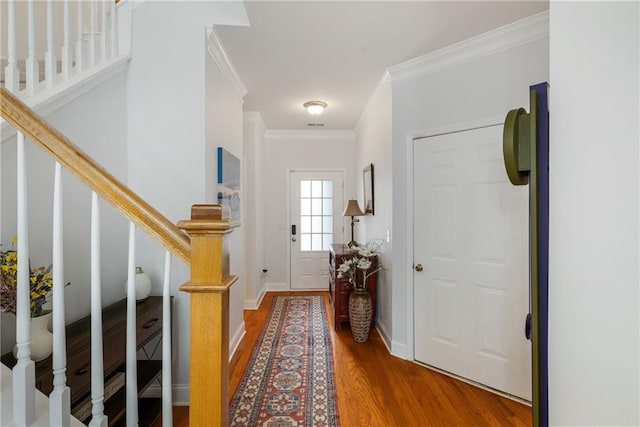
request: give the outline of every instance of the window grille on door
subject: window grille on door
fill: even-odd
[[[300,247],[301,251],[328,251],[330,243],[333,243],[333,181],[329,180],[300,180]]]

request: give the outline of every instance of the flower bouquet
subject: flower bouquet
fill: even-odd
[[[0,311],[10,313],[16,313],[17,288],[17,251],[13,249],[5,251],[0,251]],[[30,268],[30,310],[32,318],[38,317],[43,314],[43,306],[47,300],[47,296],[52,288],[53,282],[51,274],[51,264],[47,267],[42,266],[35,268]],[[17,240],[14,236],[11,243],[15,246]]]
[[[374,260],[383,245],[380,241],[369,241],[365,246],[352,245],[350,248],[353,256],[349,259],[343,261],[337,268],[339,278],[347,278],[353,285],[355,289],[366,289],[367,279],[374,274],[383,268],[380,264],[376,268],[371,269]]]

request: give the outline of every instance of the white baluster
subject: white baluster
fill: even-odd
[[[97,10],[97,0],[90,0],[89,6],[90,16],[90,27],[89,50],[89,66],[94,67],[96,63],[96,44]]]
[[[91,344],[91,382],[92,416],[89,426],[94,427],[106,427],[108,424],[108,418],[104,414],[104,394],[103,361],[102,318],[101,287],[101,265],[100,260],[101,254],[100,243],[101,239],[100,230],[100,222],[99,199],[97,194],[93,191],[92,196],[91,225]]]
[[[5,69],[5,88],[13,93],[17,93],[19,86],[19,82],[20,76],[17,68],[16,49],[16,28],[15,23],[16,19],[15,14],[15,0],[8,0],[7,9],[8,26],[7,43],[7,56],[8,63]]]
[[[167,250],[165,256],[163,291],[163,312],[162,347],[162,401],[163,405],[162,414],[162,421],[163,427],[171,427],[173,415],[172,412],[172,376],[171,372],[172,366],[171,341],[171,310],[170,287],[171,265],[171,253]]]
[[[135,225],[130,221],[129,236],[128,274],[127,295],[127,319],[126,342],[126,425],[132,427],[138,425],[138,398],[137,375],[137,359],[136,355],[137,351],[136,338],[136,303],[135,280],[136,269],[135,262]]]
[[[24,135],[18,131],[17,136],[17,222],[18,230],[17,235],[18,239],[17,250],[17,287],[16,322],[17,363],[13,370],[13,404],[14,424],[19,425],[28,425],[33,422],[35,410],[35,365],[30,356],[30,299],[28,234],[27,211],[27,195],[26,168],[24,150]]]
[[[111,0],[110,5],[110,57],[116,56],[118,52],[116,27],[117,23],[116,2]]]
[[[66,353],[64,283],[63,243],[62,176],[62,166],[56,162],[54,180],[53,236],[53,290],[53,362],[53,384],[54,388],[49,397],[50,411],[50,423],[54,426],[66,426],[70,424],[70,390],[66,383]]]
[[[101,61],[106,63],[107,57],[107,40],[108,34],[107,27],[107,19],[108,3],[112,0],[101,0],[101,24],[100,39]]]
[[[47,0],[47,49],[45,53],[45,80],[47,89],[55,86],[57,72],[56,59],[53,44],[54,46],[54,32],[53,27],[54,23],[53,10],[53,0]]]
[[[28,18],[27,56],[26,63],[26,87],[28,96],[34,96],[36,93],[36,89],[39,82],[39,65],[35,55],[35,19],[34,0],[27,0]]]
[[[77,31],[75,51],[75,61],[76,73],[80,73],[83,69],[83,47],[84,43],[83,38],[83,0],[77,0]]]
[[[70,18],[70,7],[69,0],[64,0],[63,9],[64,20],[63,25],[63,45],[61,51],[61,64],[62,80],[65,81],[69,79],[71,75],[71,50],[70,29],[71,25]]]

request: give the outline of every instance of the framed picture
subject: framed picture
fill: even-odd
[[[239,221],[241,216],[240,205],[240,160],[222,147],[218,147],[217,152],[218,161],[217,188],[217,195],[218,203],[229,209],[229,220]]]
[[[364,197],[364,213],[374,215],[374,164],[370,164],[364,168],[363,173]]]

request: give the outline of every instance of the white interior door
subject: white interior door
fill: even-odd
[[[524,321],[529,310],[528,289],[528,187],[512,186],[508,181],[502,158],[502,125],[414,140],[414,265],[422,264],[422,271],[414,270],[415,359],[427,364],[527,400],[531,400],[531,348],[524,335]]]
[[[290,216],[291,220],[290,229],[290,265],[291,289],[328,289],[329,285],[328,272],[328,262],[329,244],[343,242],[343,218],[341,214],[344,207],[343,190],[343,172],[297,172],[290,172]]]

